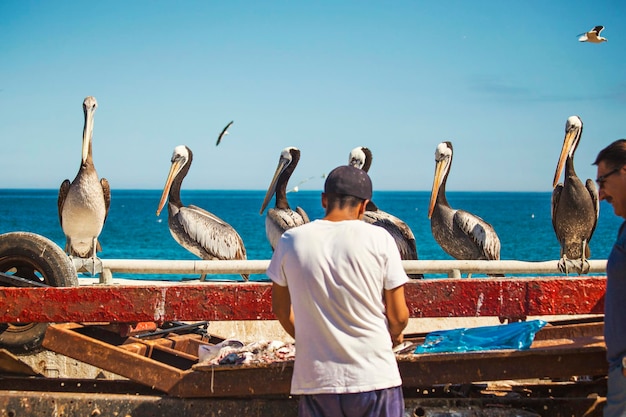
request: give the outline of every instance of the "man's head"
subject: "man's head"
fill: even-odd
[[[599,189],[599,198],[608,202],[613,206],[615,214],[626,219],[626,139],[621,139],[614,142],[599,152],[593,164],[597,166],[597,182]]]
[[[336,194],[353,196],[363,200],[371,200],[372,196],[372,183],[370,177],[364,170],[352,166],[344,165],[332,170],[325,180],[324,191],[327,194]]]
[[[342,209],[347,206],[354,207],[361,205],[365,206],[363,202],[371,200],[372,196],[372,183],[368,174],[361,169],[351,166],[346,165],[335,168],[330,172],[325,181],[323,197],[323,205],[327,209],[327,213],[336,208]]]

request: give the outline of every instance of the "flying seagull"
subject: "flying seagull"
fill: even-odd
[[[596,26],[588,32],[580,34],[579,41],[584,42],[599,43],[609,41],[605,38],[600,36],[600,33],[604,30],[604,26]]]
[[[218,137],[217,141],[216,146],[218,146],[225,135],[229,134],[228,130],[233,123],[233,121],[232,121],[226,125]]]

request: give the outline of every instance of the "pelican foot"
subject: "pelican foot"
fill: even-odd
[[[563,273],[567,275],[571,272],[575,272],[579,275],[588,273],[590,269],[590,265],[588,261],[584,258],[580,259],[569,259],[564,257],[559,260],[558,265],[559,270]]]
[[[75,268],[78,273],[85,273],[95,277],[99,273],[103,272],[102,262],[99,258],[95,257],[91,258],[82,258],[70,256],[71,259],[74,264]]]
[[[581,267],[579,272],[579,275],[584,274],[588,274],[590,269],[590,265],[586,258],[582,258],[584,259],[579,260]]]

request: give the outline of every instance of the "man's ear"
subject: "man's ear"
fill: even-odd
[[[326,209],[327,207],[327,197],[325,193],[322,193],[321,196],[321,203],[323,208]]]
[[[367,204],[368,204],[370,200],[366,200],[368,199],[362,201],[362,202],[359,206],[359,211],[358,213],[359,217],[363,216],[365,211],[366,211]]]

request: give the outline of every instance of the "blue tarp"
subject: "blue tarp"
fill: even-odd
[[[506,349],[516,349],[521,350],[528,349],[532,343],[535,335],[547,322],[540,320],[533,320],[531,321],[510,323],[505,325],[487,326],[472,328],[463,328],[431,332],[427,335],[423,344],[417,347],[414,353],[466,352],[471,351]]]

